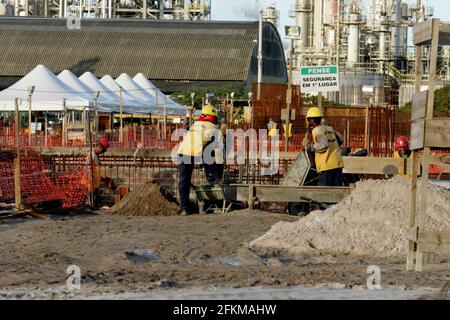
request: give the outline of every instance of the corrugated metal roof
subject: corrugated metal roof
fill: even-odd
[[[66,19],[12,18],[1,18],[0,23],[0,42],[2,49],[0,57],[0,77],[20,77],[26,74],[38,64],[44,64],[57,74],[66,68],[78,75],[91,70],[98,78],[110,73],[114,78],[124,72],[132,75],[141,72],[153,80],[192,81],[247,81],[254,73],[258,32],[258,22],[196,22],[137,20],[81,20],[81,29],[68,29]],[[264,75],[272,82],[284,82],[286,78],[286,68],[281,40],[274,26],[265,22],[264,29]]]

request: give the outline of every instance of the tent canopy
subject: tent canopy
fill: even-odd
[[[30,90],[34,85],[34,90],[31,96],[31,101],[32,111],[52,111],[59,112],[64,111],[64,99],[68,109],[82,109],[91,105],[90,100],[83,97],[73,92],[74,90],[55,76],[48,68],[42,65],[38,65],[24,77],[13,85],[6,89],[0,92],[0,111],[15,111],[15,99],[19,98],[19,111],[27,111],[29,108],[28,100],[30,95]]]
[[[124,90],[122,90],[122,107],[123,105],[122,111],[125,113],[144,113],[144,108],[145,102],[130,94]],[[111,95],[113,95],[120,106],[120,92],[121,88],[110,75],[104,75],[99,81],[109,90]]]
[[[146,92],[151,95],[155,96],[158,105],[166,103],[166,110],[167,114],[176,115],[184,115],[186,112],[186,108],[183,106],[177,103],[168,97],[163,94],[143,73],[138,73],[131,80],[135,83]]]
[[[150,94],[136,83],[128,74],[123,73],[114,81],[123,88],[127,92],[131,95],[135,96],[142,100],[146,102],[147,113],[157,114],[160,115],[164,114],[164,110],[163,107],[154,96]]]
[[[133,78],[124,73],[114,80],[110,75],[106,75],[100,80],[90,72],[86,72],[78,78],[68,70],[64,70],[57,76],[43,65],[38,65],[19,81],[10,87],[0,92],[0,111],[15,111],[15,98],[19,99],[19,111],[28,111],[30,94],[32,111],[52,111],[59,112],[64,111],[64,101],[67,109],[74,110],[92,109],[95,100],[98,111],[107,113],[120,112],[120,91],[122,91],[122,112],[126,113],[166,115],[185,115],[185,108],[166,96],[153,85],[144,74],[139,73]],[[30,93],[33,86],[35,91]]]
[[[72,72],[68,70],[63,70],[57,77],[63,82],[67,85],[78,95],[86,99],[87,99],[93,103],[94,100],[97,93],[96,91],[86,85],[75,76]],[[109,101],[100,96],[99,96],[97,100],[97,107],[100,112],[113,112],[111,101]]]

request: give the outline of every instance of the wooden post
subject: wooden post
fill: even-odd
[[[318,106],[320,110],[322,113],[323,114],[324,114],[323,105],[323,96],[322,92],[318,92]]]
[[[365,149],[368,150],[369,150],[369,105],[370,103],[369,100],[366,106],[365,113]]]
[[[67,111],[66,100],[64,97],[63,102],[63,109],[64,111],[62,121],[62,146],[66,146],[67,142]]]
[[[412,159],[412,165],[411,174],[412,178],[411,185],[410,210],[410,228],[416,228],[416,213],[417,191],[417,177],[419,170],[419,154],[418,150],[414,150],[411,155]],[[415,50],[416,50],[415,73],[415,93],[419,93],[421,88],[422,68],[422,48],[420,45],[416,45]],[[407,271],[412,271],[414,268],[414,257],[416,250],[416,241],[408,241],[407,262]],[[416,236],[417,234],[417,230],[415,230]]]
[[[87,135],[88,135],[87,123],[86,111],[86,107],[84,107],[83,110],[82,120],[83,124],[83,129],[84,135],[86,140],[85,141],[85,145],[89,140],[89,139]]]
[[[164,118],[163,127],[164,135],[163,140],[166,140],[167,134],[167,120],[166,103],[166,95],[164,95]]]
[[[415,236],[417,239],[416,216],[416,209],[417,187],[417,177],[419,169],[419,161],[418,152],[414,151],[411,156],[411,188],[411,198],[410,213],[409,226],[411,230],[415,227]],[[416,241],[408,240],[407,265],[407,271],[412,271],[414,268],[414,255],[416,248]]]
[[[15,100],[15,111],[16,133],[16,157],[14,160],[14,173],[15,195],[15,208],[20,211],[22,205],[21,196],[21,178],[20,180],[21,175],[20,166],[20,122],[19,105],[17,97]]]
[[[45,113],[45,121],[44,126],[45,124],[44,138],[44,142],[45,146],[48,146],[48,115],[46,111]]]
[[[350,120],[347,120],[347,143],[346,141],[347,147],[350,147],[351,140],[350,139]]]
[[[32,107],[31,94],[29,94],[28,105],[29,103],[28,114],[28,131],[29,129],[28,136],[28,145],[31,146],[32,142],[31,143],[32,135],[32,118],[31,120],[32,114]]]
[[[439,41],[439,19],[433,19],[432,24],[432,34],[431,53],[430,66],[429,85],[426,117],[427,121],[433,118],[434,108],[435,85],[436,81],[438,49]],[[427,205],[428,181],[429,177],[430,155],[430,147],[425,146],[422,161],[422,174],[421,197],[421,204],[418,219],[418,226],[420,232],[425,226],[425,220]],[[423,271],[423,253],[417,251],[416,260],[416,271],[419,272]]]
[[[120,121],[119,138],[119,142],[123,142],[123,102],[122,93],[122,89],[120,86]]]
[[[244,165],[242,164],[239,165],[238,179],[239,183],[238,181],[239,184],[243,184],[243,179]]]
[[[141,131],[141,144],[143,148],[144,146],[144,141],[145,143],[144,134],[144,125],[142,125],[142,120],[141,123],[141,129],[140,127]]]
[[[289,126],[291,118],[291,112],[292,92],[292,88],[293,66],[293,57],[294,45],[294,41],[295,40],[291,39],[290,53],[289,72],[289,77],[287,93],[286,101],[287,105],[287,112],[286,121],[285,126],[286,124],[286,129],[284,133],[285,140],[284,147],[284,151],[288,153],[289,147],[289,132],[290,134]]]
[[[252,185],[249,186],[248,197],[248,206],[250,210],[253,210],[254,208],[254,186]]]

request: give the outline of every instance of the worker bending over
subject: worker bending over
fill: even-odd
[[[410,145],[408,139],[404,136],[400,136],[396,139],[395,146],[394,158],[400,158],[407,159],[411,156],[412,152],[409,148]],[[402,176],[406,178],[411,178],[410,174],[406,172],[400,172],[395,176]]]
[[[92,181],[89,187],[89,191],[92,192],[92,206],[98,209],[100,206],[100,197],[99,190],[101,183],[101,176],[100,169],[101,165],[100,156],[104,153],[109,149],[109,143],[107,139],[103,137],[98,140],[96,146],[92,151],[91,157],[88,157],[87,162],[89,170],[91,170],[92,177]],[[90,164],[92,160],[92,168]]]
[[[178,155],[179,182],[178,189],[180,197],[180,203],[181,215],[187,215],[192,212],[189,203],[189,199],[192,175],[195,164],[202,164],[204,168],[207,181],[213,184],[217,178],[217,168],[216,164],[220,163],[220,159],[224,159],[219,146],[221,143],[221,134],[217,127],[219,123],[217,113],[211,105],[205,105],[202,110],[202,114],[196,122],[191,127],[192,110],[188,110],[184,124],[184,128],[189,130],[183,139],[177,151]]]
[[[309,109],[306,117],[308,125],[308,133],[306,141],[307,152],[314,152],[314,157],[317,170],[319,174],[319,186],[343,186],[343,169],[344,165],[340,147],[343,141],[343,137],[330,126],[323,124],[322,120],[323,116],[322,112],[318,107],[313,107]]]

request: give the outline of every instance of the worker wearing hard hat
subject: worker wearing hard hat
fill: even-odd
[[[82,184],[88,184],[88,189],[91,194],[92,192],[92,205],[95,209],[100,207],[100,199],[99,190],[101,183],[101,175],[100,168],[101,164],[100,160],[100,156],[108,150],[110,146],[108,140],[103,137],[98,140],[96,145],[92,152],[91,157],[88,156],[86,162],[86,173],[83,179],[82,176]],[[89,178],[92,174],[92,179],[89,184]],[[90,165],[92,162],[92,166]]]
[[[343,169],[344,165],[340,147],[343,141],[343,137],[330,126],[323,124],[322,120],[323,116],[322,112],[318,107],[313,107],[308,110],[306,117],[308,125],[308,137],[306,140],[306,147],[309,152],[314,152],[316,168],[319,173],[319,186],[343,186]]]
[[[394,153],[394,158],[409,158],[412,152],[411,151],[409,148],[409,142],[407,138],[403,136],[400,136],[396,139],[395,146],[396,149]]]
[[[186,215],[190,213],[189,198],[192,174],[195,164],[204,164],[206,177],[209,182],[216,179],[214,172],[217,168],[213,165],[223,160],[222,148],[213,146],[216,144],[221,144],[222,139],[220,132],[217,128],[218,124],[218,116],[216,110],[210,105],[205,105],[202,109],[202,113],[198,120],[191,126],[189,126],[192,115],[192,110],[188,110],[184,124],[184,128],[189,130],[183,139],[177,151],[179,160],[179,184],[178,186],[180,199],[181,215]],[[209,154],[204,150],[211,145],[211,151]]]
[[[408,159],[411,155],[412,151],[409,148],[410,144],[408,140],[405,136],[400,136],[396,139],[395,146],[394,158],[399,158]],[[411,177],[411,175],[407,173],[403,172],[400,172],[397,176]]]

